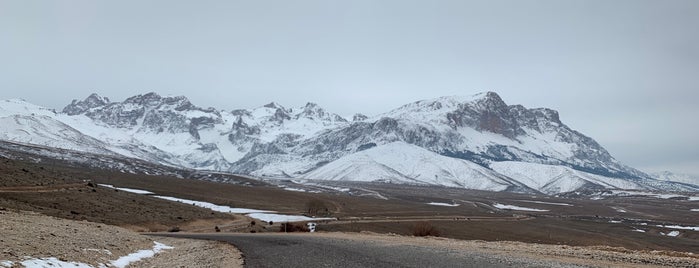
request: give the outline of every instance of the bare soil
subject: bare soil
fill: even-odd
[[[155,238],[141,235],[127,229],[93,222],[68,220],[47,216],[32,212],[5,210],[0,210],[0,232],[2,236],[0,240],[0,261],[11,261],[16,264],[24,260],[28,256],[35,258],[48,258],[53,257],[63,261],[86,263],[96,267],[100,264],[105,264],[139,250],[152,249],[155,241],[176,247],[157,254],[154,258],[134,263],[129,267],[242,267],[242,256],[234,247],[223,243],[210,241],[164,238]]]
[[[647,197],[611,198],[604,200],[575,199],[512,193],[499,193],[448,188],[374,183],[332,183],[336,186],[352,188],[351,192],[336,192],[314,193],[286,191],[271,183],[230,175],[192,173],[191,178],[205,178],[218,175],[230,184],[175,177],[125,173],[70,164],[64,161],[34,160],[33,156],[26,156],[24,160],[14,160],[0,157],[0,209],[32,211],[61,218],[120,226],[140,232],[161,232],[177,228],[183,231],[198,232],[213,232],[217,225],[222,232],[277,232],[279,225],[251,224],[252,220],[243,216],[218,213],[189,205],[96,186],[98,182],[123,187],[149,190],[157,194],[210,202],[235,207],[271,210],[291,214],[303,214],[308,200],[320,200],[326,204],[330,217],[337,217],[339,221],[319,225],[318,230],[322,231],[391,233],[408,235],[415,222],[427,221],[436,227],[443,237],[468,240],[507,241],[557,245],[617,247],[633,250],[686,252],[699,254],[699,231],[681,230],[678,237],[663,236],[671,230],[654,225],[673,225],[698,226],[699,213],[690,212],[699,202],[677,199],[660,199]],[[498,209],[494,207],[494,202],[548,210],[543,212],[526,212]],[[459,203],[456,207],[430,206],[428,202]],[[567,206],[531,202],[565,203]],[[635,232],[640,227],[645,233]],[[649,223],[641,227],[640,222]]]
[[[190,205],[173,202],[97,186],[91,179],[89,170],[83,170],[60,167],[48,168],[41,164],[31,163],[7,159],[0,159],[0,207],[39,212],[43,214],[67,219],[82,220],[120,226],[124,226],[147,231],[164,231],[187,224],[191,221],[212,220],[219,219],[234,220],[235,216],[228,214],[215,212]],[[97,172],[93,172],[92,176],[99,176]]]
[[[322,233],[312,234],[316,236],[367,241],[377,241],[392,245],[416,245],[434,247],[459,251],[480,252],[497,255],[519,256],[534,259],[545,259],[596,267],[699,267],[699,256],[695,254],[661,251],[637,251],[621,248],[600,246],[596,247],[580,247],[564,245],[553,245],[507,241],[495,242],[476,240],[462,240],[434,237],[416,237],[392,235],[385,235],[367,232],[357,233]]]

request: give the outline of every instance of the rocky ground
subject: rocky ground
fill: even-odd
[[[551,260],[584,266],[599,267],[699,267],[699,254],[668,251],[643,251],[603,246],[591,247],[581,247],[561,245],[552,245],[506,241],[494,242],[475,240],[462,240],[434,237],[414,237],[394,235],[388,235],[365,232],[363,233],[317,233],[312,235],[325,237],[377,242],[389,245],[417,245],[466,252],[478,252],[506,257],[513,256],[541,260]]]
[[[30,212],[8,210],[0,208],[0,261],[10,261],[16,264],[29,258],[48,258],[53,257],[63,261],[84,263],[94,266],[101,264],[107,264],[111,261],[138,251],[153,248],[155,241],[175,248],[158,253],[153,258],[134,263],[128,267],[242,267],[242,255],[232,246],[218,242],[154,237],[144,236],[132,231],[123,228],[97,223],[61,219]]]

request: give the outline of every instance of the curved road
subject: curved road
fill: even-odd
[[[312,234],[278,234],[274,233],[256,234],[220,234],[155,234],[166,236],[224,241],[233,244],[243,253],[245,260],[245,267],[388,267],[392,268],[401,267],[578,267],[573,265],[554,262],[542,261],[518,257],[495,255],[473,252],[466,252],[447,249],[416,245],[392,245],[380,242],[316,236]]]

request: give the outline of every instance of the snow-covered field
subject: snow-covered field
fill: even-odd
[[[513,205],[509,205],[497,203],[494,203],[493,206],[500,209],[513,210],[523,211],[542,212],[548,211],[550,210],[539,209],[523,207]]]

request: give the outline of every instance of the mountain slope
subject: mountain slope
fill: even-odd
[[[382,181],[396,183],[411,183],[448,186],[482,190],[499,191],[508,190],[515,191],[523,191],[530,190],[522,184],[504,177],[488,169],[468,161],[442,156],[419,147],[402,142],[394,142],[369,149],[343,157],[306,174],[302,176],[307,179],[326,180],[367,181]]]
[[[656,179],[661,181],[676,182],[693,185],[699,186],[699,176],[691,175],[687,174],[675,173],[668,171],[661,172],[655,172],[649,173],[652,177]]]
[[[547,194],[553,194],[571,192],[584,187],[590,188],[611,189],[644,189],[648,188],[633,182],[623,179],[606,177],[575,170],[570,167],[532,163],[508,161],[492,162],[489,167],[501,174],[512,178],[516,178],[520,182],[531,188]]]

